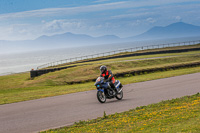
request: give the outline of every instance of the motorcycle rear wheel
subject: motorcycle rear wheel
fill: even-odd
[[[104,93],[105,92],[99,91],[97,91],[97,98],[100,103],[105,103],[106,101],[106,97]]]

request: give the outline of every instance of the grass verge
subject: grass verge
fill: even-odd
[[[94,85],[94,82],[90,82],[86,83],[70,85],[50,86],[35,86],[19,88],[14,88],[8,89],[6,88],[0,89],[0,104],[5,104],[23,101],[31,100],[36,99],[53,96],[66,94],[84,91],[92,90],[96,89]],[[127,75],[125,76],[127,77],[116,78],[119,79],[124,85],[126,84],[139,82],[164,78],[181,75],[187,74],[200,72],[200,67],[195,67],[193,68],[187,68],[175,70],[166,71],[162,72],[158,72],[140,75],[135,76]],[[20,78],[21,77],[23,79],[21,76],[17,77],[19,75],[14,75],[17,76],[13,78],[19,78],[18,81]],[[16,82],[16,86],[18,85]]]
[[[38,85],[49,85],[53,86],[58,85],[66,85],[67,83],[74,82],[83,82],[88,80],[95,79],[99,74],[99,68],[102,64],[107,66],[109,68],[108,69],[112,70],[113,74],[130,72],[131,71],[146,69],[163,67],[171,65],[175,65],[179,64],[195,62],[200,60],[200,54],[196,54],[198,55],[191,55],[176,57],[171,57],[156,59],[131,61],[119,62],[106,63],[98,64],[93,64],[84,66],[80,66],[72,68],[70,68],[43,75],[40,76],[35,78],[34,80],[28,81],[26,83],[27,86]]]
[[[138,107],[135,109],[131,110],[121,113],[117,113],[107,116],[105,112],[102,118],[98,118],[93,120],[85,121],[81,121],[71,126],[58,129],[50,130],[41,133],[66,133],[64,132],[79,133],[86,132],[91,133],[95,132],[102,133],[106,132],[110,133],[117,132],[126,132],[128,133],[137,132],[189,132],[196,133],[200,131],[200,95],[198,92],[196,95],[190,96],[186,96],[184,97],[161,102],[156,104],[150,104],[152,105]]]

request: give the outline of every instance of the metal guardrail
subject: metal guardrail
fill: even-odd
[[[159,48],[163,48],[179,46],[192,45],[200,43],[200,40],[195,40],[197,41],[192,41],[182,42],[172,43],[164,44],[144,46],[132,48],[117,50],[108,52],[100,53],[95,54],[91,55],[84,56],[72,58],[61,60],[54,62],[52,62],[45,64],[42,65],[37,67],[37,69],[40,69],[49,67],[53,67],[59,65],[73,62],[78,61],[89,59],[91,59],[101,57],[108,56],[120,53],[129,52],[133,52],[141,50],[145,50]]]

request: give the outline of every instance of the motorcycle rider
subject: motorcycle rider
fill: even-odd
[[[100,73],[101,71],[100,77],[105,77],[103,78],[107,81],[105,82],[109,82],[109,84],[111,87],[112,88],[117,92],[117,90],[114,84],[115,83],[115,79],[111,71],[112,70],[107,70],[107,67],[105,66],[101,66],[100,69]]]

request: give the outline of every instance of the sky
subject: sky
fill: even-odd
[[[33,40],[43,35],[51,35],[60,34],[64,33],[69,32],[76,34],[86,34],[95,37],[105,35],[116,35],[122,38],[125,37],[135,36],[144,32],[155,26],[166,26],[172,23],[179,22],[183,22],[195,25],[200,26],[200,0],[0,0],[0,40]]]

